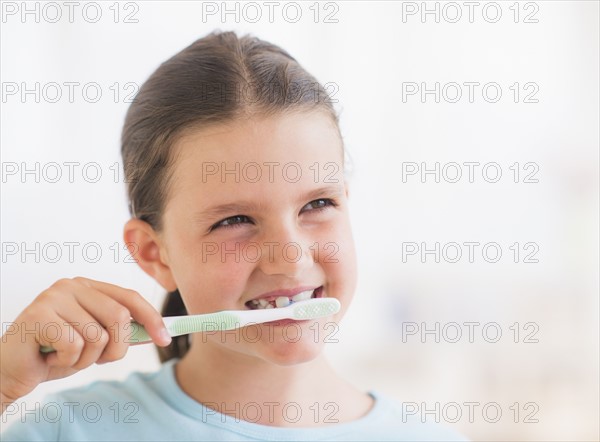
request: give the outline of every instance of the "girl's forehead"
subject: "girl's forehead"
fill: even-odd
[[[295,193],[322,183],[343,183],[343,146],[336,127],[327,116],[319,113],[296,113],[233,122],[203,129],[189,130],[178,141],[174,147],[176,152],[171,187],[175,192],[197,192],[200,187],[215,193],[236,193],[273,192],[273,186],[280,186],[288,192]]]
[[[256,167],[255,162],[268,168],[287,163],[297,163],[306,168],[315,163],[343,162],[343,146],[336,127],[322,114],[306,113],[239,121],[203,129],[188,130],[173,146],[175,175],[184,176],[197,176],[199,171],[212,170],[215,163],[223,168],[241,168]]]
[[[224,141],[248,145],[259,138],[263,143],[265,138],[278,140],[294,137],[300,137],[305,140],[317,139],[324,136],[331,138],[339,137],[336,126],[327,115],[321,112],[294,112],[265,116],[260,116],[234,120],[226,123],[214,124],[204,127],[191,127],[183,132],[176,145],[201,143],[209,147],[215,148]]]

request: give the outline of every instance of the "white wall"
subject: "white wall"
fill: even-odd
[[[22,2],[3,2],[1,49],[2,260],[1,294],[2,324],[11,321],[40,292],[60,278],[81,275],[136,289],[158,306],[164,291],[133,263],[126,263],[122,245],[116,262],[110,245],[121,242],[122,225],[128,219],[124,183],[114,179],[112,165],[119,162],[119,136],[126,108],[126,82],[140,85],[161,62],[214,28],[249,32],[284,47],[323,83],[335,83],[346,145],[354,160],[351,202],[354,232],[359,254],[359,285],[355,303],[329,352],[340,372],[365,389],[378,389],[405,401],[433,404],[480,402],[472,423],[465,414],[454,426],[475,440],[591,440],[598,437],[598,2],[558,1],[478,3],[471,24],[467,4],[427,2],[425,8],[441,10],[439,24],[433,15],[407,14],[422,2],[335,2],[317,4],[320,14],[316,24],[311,3],[298,3],[303,17],[291,24],[294,8],[283,14],[284,1],[275,11],[273,23],[269,23],[267,6],[261,3],[263,18],[253,24],[254,11],[237,4],[247,14],[204,17],[201,2],[150,2],[120,3],[118,24],[108,2],[99,4],[103,16],[93,24],[94,5],[79,3],[70,24],[66,5],[37,3],[39,14],[22,15]],[[83,384],[99,378],[121,378],[133,370],[154,370],[159,364],[151,346],[140,346],[118,363],[93,367],[67,379],[42,385],[26,399],[33,404],[48,392]],[[403,255],[403,244],[424,242],[430,249],[436,243],[498,243],[503,255],[497,263],[486,262],[478,246],[470,263],[463,244],[461,260],[450,263],[457,249],[445,247],[447,260]],[[28,246],[70,242],[101,244],[103,256],[97,263],[87,263],[78,247],[72,264],[65,254],[56,264],[34,254],[9,254],[11,243]],[[463,165],[460,182],[402,174],[413,163],[431,168],[436,164],[479,162],[472,184]],[[21,176],[23,163],[31,168],[37,161],[52,179],[51,161],[62,165],[63,178],[56,184],[34,174]],[[437,104],[433,95],[402,95],[409,82],[432,88],[437,81],[445,94]],[[408,335],[402,330],[413,323],[446,332],[436,344],[434,335]],[[488,423],[481,413],[482,405],[496,402],[504,413],[498,423]],[[95,161],[104,174],[97,183],[85,182],[81,167]],[[82,96],[82,86],[94,82],[101,86],[102,98],[95,104]],[[10,94],[12,85],[31,88],[38,81],[46,96]],[[490,184],[494,169],[482,177],[482,164],[497,163],[503,173],[500,181]],[[481,85],[497,83],[503,96],[493,104],[493,88],[484,98]],[[482,336],[483,325],[496,323],[502,338],[494,344],[492,326]],[[68,182],[66,162],[78,162],[73,183]],[[70,104],[64,82],[79,82]],[[50,104],[56,92],[48,83],[62,84],[62,99]],[[473,342],[469,342],[465,322],[477,322]],[[452,323],[459,323],[464,336],[456,343],[450,343],[455,333]],[[471,103],[465,82],[479,82]],[[450,83],[462,85],[463,98],[450,104],[457,90]],[[526,173],[536,170],[537,183],[523,183]],[[511,86],[518,81],[521,90],[516,104]],[[523,423],[524,417],[534,410],[537,423]],[[514,183],[513,163],[520,164],[519,183]],[[515,424],[512,406],[517,401],[521,412]],[[55,5],[61,7],[62,18],[54,24]],[[518,262],[509,246],[520,243]],[[532,250],[537,263],[522,262]],[[514,342],[514,322],[519,322],[518,344]],[[524,103],[526,95],[534,91],[535,103]],[[136,23],[125,23],[125,15],[132,12]],[[456,170],[446,166],[446,176],[452,180]],[[529,331],[538,342],[523,343]],[[459,6],[463,18],[451,24]],[[503,15],[493,24],[497,5]],[[113,84],[121,91],[115,103]],[[338,23],[325,22],[329,12]],[[14,162],[20,171],[9,174]]]

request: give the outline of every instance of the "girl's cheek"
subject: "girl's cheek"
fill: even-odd
[[[231,308],[238,305],[240,294],[245,292],[249,272],[245,263],[240,259],[237,263],[234,254],[221,253],[220,245],[215,243],[203,244],[198,244],[194,251],[186,256],[182,256],[177,262],[178,268],[178,285],[190,314],[199,314]],[[235,250],[234,245],[228,244],[223,251],[230,250]]]
[[[349,258],[354,254],[353,240],[349,229],[343,226],[339,225],[335,229],[331,229],[318,236],[311,249],[315,253],[318,249],[318,261],[324,264],[340,263]]]
[[[244,285],[238,281],[231,277],[227,278],[220,275],[210,274],[199,275],[186,286],[190,289],[186,291],[184,299],[190,314],[196,314],[209,313],[226,309],[237,309],[238,307],[240,294],[244,292]]]
[[[239,269],[246,265],[256,263],[261,255],[261,251],[257,243],[253,243],[245,241],[231,240],[217,242],[215,241],[201,243],[201,253],[195,258],[204,268],[209,268],[214,272],[232,272],[237,273],[243,270]]]

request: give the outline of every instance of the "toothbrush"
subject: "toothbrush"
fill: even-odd
[[[249,325],[274,321],[283,319],[306,320],[329,316],[338,312],[340,308],[340,302],[334,298],[314,298],[306,300],[295,302],[286,307],[267,309],[243,310],[228,310],[207,314],[164,317],[163,321],[171,337],[200,332],[231,330]],[[138,323],[132,320],[131,325],[132,330],[127,339],[130,344],[148,343],[152,341],[144,327]],[[49,346],[41,346],[39,350],[43,353],[55,352],[55,349]]]

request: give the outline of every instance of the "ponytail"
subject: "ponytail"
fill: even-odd
[[[189,349],[190,345],[188,338],[188,335],[180,335],[182,336],[173,337],[171,343],[165,347],[157,347],[158,352],[161,363],[163,363],[171,359],[183,357]],[[177,288],[176,290],[168,293],[162,306],[161,312],[163,316],[182,316],[188,314],[179,291]]]

